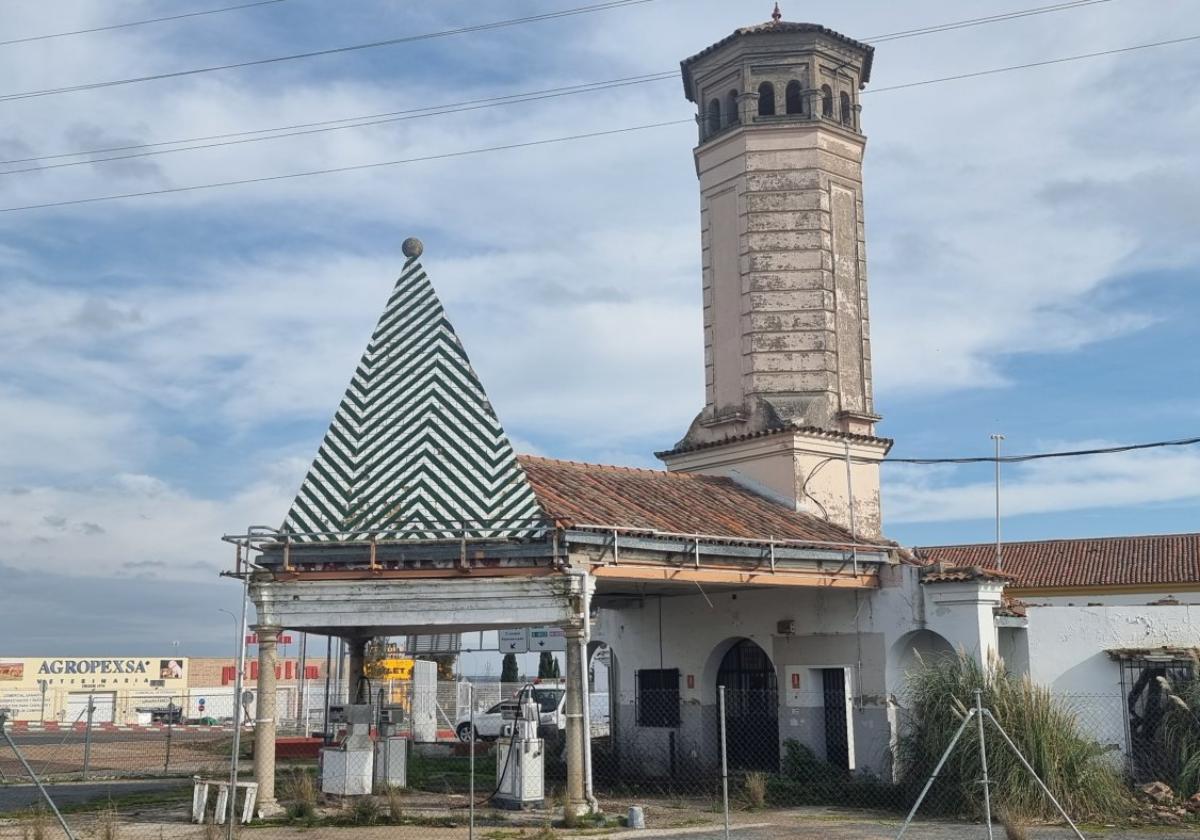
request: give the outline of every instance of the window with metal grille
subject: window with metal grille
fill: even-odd
[[[635,672],[637,705],[636,710],[638,726],[647,727],[674,728],[680,726],[680,698],[679,681],[680,673],[678,669],[645,669]]]

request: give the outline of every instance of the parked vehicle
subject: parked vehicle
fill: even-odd
[[[516,718],[519,708],[519,699],[515,697],[502,701],[483,711],[477,711],[474,716],[474,735],[477,740],[494,740],[511,734],[512,721]],[[534,700],[539,704],[541,729],[560,730],[565,729],[565,688],[557,686],[535,686],[532,690]],[[456,735],[462,742],[469,742],[472,736],[470,715],[464,715],[456,724]]]

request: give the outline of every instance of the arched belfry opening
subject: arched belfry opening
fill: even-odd
[[[774,86],[769,82],[763,82],[759,86],[758,112],[760,116],[772,116],[776,114],[775,91]]]
[[[802,87],[798,80],[793,80],[788,83],[786,90],[786,113],[790,115],[798,115],[803,113]]]
[[[707,113],[707,133],[709,137],[721,131],[722,126],[721,105],[719,98],[713,98],[709,103]]]
[[[737,641],[725,652],[718,669],[716,686],[725,688],[727,754],[730,765],[735,768],[777,771],[779,764],[778,719],[778,688],[775,668],[767,653],[752,640],[744,638]]]

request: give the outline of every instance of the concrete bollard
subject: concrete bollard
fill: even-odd
[[[627,820],[627,827],[631,829],[645,829],[644,809],[640,806],[631,806],[628,811]]]

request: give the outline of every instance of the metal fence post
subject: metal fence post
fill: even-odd
[[[980,744],[979,744],[984,800],[985,823],[987,828],[988,840],[993,840],[993,831],[990,801],[990,784],[987,761],[983,709],[981,695],[981,689],[976,688],[975,693],[975,706]]]
[[[722,787],[722,797],[724,821],[724,834],[725,840],[729,840],[730,832],[730,818],[728,788],[728,772],[726,734],[726,717],[725,686],[721,685],[718,689],[720,732],[721,769]]]
[[[469,724],[469,732],[470,736],[469,743],[469,831],[468,836],[469,840],[474,840],[475,832],[475,743],[474,713],[475,708],[473,683],[468,682]]]
[[[87,780],[90,763],[91,741],[91,731],[95,707],[93,703],[94,694],[89,693],[88,698],[88,705],[86,713],[84,753],[81,778],[85,781]]]
[[[172,700],[170,700],[167,707],[168,715],[167,721],[166,742],[164,766],[164,774],[168,772],[170,759],[172,735],[174,712],[175,707]]]

